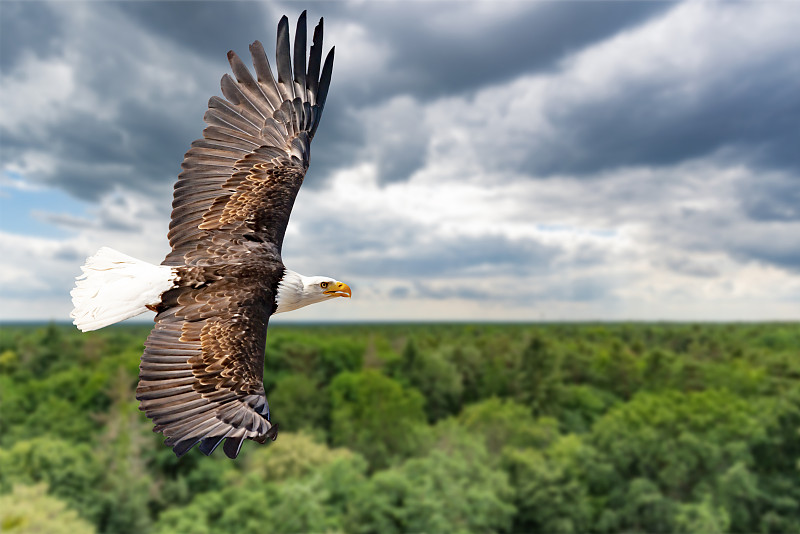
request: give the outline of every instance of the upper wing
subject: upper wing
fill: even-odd
[[[263,386],[263,367],[267,324],[271,310],[268,304],[272,300],[268,290],[241,286],[235,278],[221,278],[199,288],[185,287],[169,290],[162,298],[163,310],[156,317],[156,325],[148,337],[140,366],[140,378],[136,395],[142,409],[155,423],[154,431],[161,431],[167,438],[166,442],[179,457],[201,440],[200,450],[209,455],[223,439],[228,438],[223,449],[231,459],[237,456],[244,439],[265,440],[276,435],[277,427],[269,423],[269,409]]]
[[[276,51],[277,81],[274,76],[261,42],[255,41],[250,48],[257,79],[253,78],[249,70],[232,50],[227,55],[236,80],[226,74],[220,82],[224,98],[212,97],[204,119],[208,126],[203,133],[204,138],[194,142],[185,156],[181,173],[174,189],[173,211],[168,234],[172,250],[163,263],[167,265],[199,264],[210,261],[205,251],[209,246],[252,241],[264,243],[279,255],[293,204],[308,166],[310,144],[319,122],[331,79],[334,49],[327,55],[321,71],[323,20],[316,26],[306,69],[306,11],[299,18],[295,35],[293,60],[290,51],[288,21],[286,15],[279,21]]]

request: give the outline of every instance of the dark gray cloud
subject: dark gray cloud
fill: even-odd
[[[326,185],[334,172],[347,167],[355,162],[361,153],[361,148],[365,145],[367,140],[365,128],[359,123],[360,119],[354,108],[341,104],[339,97],[332,94],[327,101],[319,127],[315,135],[311,150],[311,162],[304,186],[310,188],[318,188]],[[334,94],[336,89],[331,89]]]
[[[80,250],[74,247],[68,246],[63,246],[56,250],[53,256],[56,260],[61,261],[73,263],[77,263],[85,259],[85,254]]]
[[[673,255],[655,262],[658,266],[662,266],[674,272],[690,276],[701,278],[713,278],[720,275],[720,270],[714,265],[710,263],[696,260],[688,254],[680,256]]]
[[[274,47],[274,29],[277,24],[277,18],[273,21],[269,19],[267,7],[263,2],[245,1],[163,1],[159,2],[120,2],[117,7],[121,12],[137,21],[140,26],[148,32],[158,36],[189,52],[205,56],[210,59],[225,58],[225,53],[231,49],[235,50],[243,57],[247,57],[249,44],[257,39],[262,41],[267,48]],[[286,14],[294,19],[301,11],[294,9]]]
[[[738,256],[755,260],[763,264],[779,266],[796,272],[800,272],[800,253],[797,248],[750,246],[739,250]]]
[[[604,247],[597,244],[587,243],[571,254],[560,257],[553,265],[554,268],[588,268],[604,264],[609,261],[609,251]]]
[[[576,277],[552,283],[533,292],[530,299],[541,301],[571,301],[575,302],[608,301],[615,300],[614,291],[616,286],[615,281],[605,277],[598,277],[576,276]],[[633,281],[629,279],[629,283]]]
[[[475,288],[468,284],[463,282],[451,283],[443,287],[435,287],[430,284],[419,282],[414,285],[414,297],[418,298],[440,300],[459,299],[485,301],[495,301],[501,299],[503,295],[487,290]]]
[[[379,113],[374,113],[365,124],[369,136],[373,138],[380,137],[381,143],[375,147],[372,157],[377,163],[379,182],[384,183],[408,180],[413,173],[425,164],[428,140],[425,123],[420,114],[420,109],[415,102],[408,98],[400,98],[389,102]],[[355,150],[356,155],[363,151]]]
[[[411,291],[408,287],[404,286],[395,286],[390,290],[388,294],[391,298],[396,299],[403,299],[407,298],[411,295]]]
[[[767,228],[761,230],[761,235],[751,239],[730,239],[727,248],[733,256],[741,259],[757,261],[764,264],[777,266],[800,273],[800,239],[797,234],[791,235],[781,232],[782,235],[776,235]]]
[[[762,175],[755,180],[742,183],[738,192],[740,196],[745,214],[750,218],[757,221],[793,221],[800,220],[800,173],[796,174]]]
[[[683,208],[678,215],[663,213],[655,215],[650,223],[650,239],[661,248],[651,260],[654,264],[682,274],[703,278],[709,278],[721,275],[722,266],[711,262],[718,260],[709,259],[708,254],[723,254],[740,263],[754,262],[800,273],[800,233],[797,221],[792,219],[772,219],[772,214],[763,218],[753,218],[748,210],[748,204],[744,203],[727,206],[725,201],[721,207],[699,209]],[[730,203],[738,198],[725,197],[749,189],[749,186],[734,188],[732,193],[722,193],[720,198]],[[741,183],[751,184],[752,178]]]
[[[137,102],[123,101],[118,104],[122,111],[118,120],[110,121],[90,112],[74,109],[65,112],[61,119],[46,131],[47,140],[21,132],[3,131],[4,146],[0,151],[5,161],[13,161],[27,150],[40,150],[43,143],[49,143],[50,155],[56,156],[56,165],[38,170],[37,181],[66,190],[75,197],[83,200],[96,201],[118,187],[149,193],[163,192],[166,184],[172,184],[179,173],[182,156],[196,135],[183,123],[164,121],[165,113],[159,109],[146,107]],[[29,142],[34,140],[38,141],[34,147]],[[169,199],[164,199],[165,206],[169,206]]]
[[[507,302],[512,305],[525,306],[539,302],[562,301],[577,302],[608,301],[617,299],[614,295],[615,285],[606,278],[580,276],[573,279],[522,284],[518,281],[497,284],[493,287],[479,286],[460,280],[437,285],[431,283],[416,281],[412,287],[396,286],[389,291],[389,297],[403,299],[409,298],[443,300],[456,299],[489,302]]]
[[[800,87],[800,40],[793,45],[760,57],[757,48],[747,56],[749,60],[740,64],[736,57],[743,52],[734,48],[716,50],[720,70],[672,79],[658,77],[623,82],[603,98],[593,97],[546,109],[548,120],[557,133],[554,142],[538,146],[534,144],[520,168],[537,175],[562,174],[595,174],[605,170],[629,166],[666,166],[697,158],[718,154],[721,160],[736,161],[764,170],[781,169],[800,174],[800,119],[800,92],[793,88]]]
[[[58,52],[58,44],[63,35],[63,27],[57,13],[52,10],[50,5],[43,2],[34,2],[9,0],[3,2],[0,12],[0,69],[4,72],[8,72],[22,59],[25,54],[34,54],[38,56],[48,56]]]
[[[528,276],[546,271],[552,262],[561,252],[559,248],[546,245],[530,239],[513,239],[500,235],[494,236],[488,235],[479,237],[458,237],[450,239],[437,239],[430,243],[420,242],[409,247],[401,257],[386,256],[385,252],[380,252],[368,263],[359,262],[349,265],[349,270],[358,274],[368,275],[421,277],[428,276],[449,276],[472,277],[496,276],[498,272]]]
[[[288,258],[295,257],[291,247],[301,247],[306,251],[313,251],[317,265],[324,259],[324,269],[361,276],[395,277],[402,281],[413,278],[446,276],[478,279],[495,276],[501,273],[524,277],[546,272],[563,253],[561,248],[541,243],[533,239],[513,239],[503,235],[463,236],[446,237],[437,235],[429,229],[412,224],[405,226],[372,224],[368,232],[361,221],[353,221],[343,224],[335,224],[330,221],[312,221],[304,221],[309,231],[303,235],[303,242],[289,244],[284,255]],[[342,250],[343,236],[346,236],[346,253]]]

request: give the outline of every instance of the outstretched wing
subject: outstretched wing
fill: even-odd
[[[208,126],[203,133],[204,138],[193,142],[183,161],[181,173],[174,189],[173,211],[168,235],[172,250],[163,263],[167,265],[208,265],[225,255],[225,249],[238,248],[247,242],[263,243],[278,259],[293,204],[309,163],[309,146],[318,126],[331,78],[334,50],[329,51],[320,74],[322,52],[323,20],[316,26],[306,69],[306,11],[298,19],[294,43],[294,58],[290,50],[288,20],[285,16],[279,21],[276,48],[277,81],[274,77],[262,44],[256,40],[250,47],[256,79],[233,50],[227,54],[235,79],[226,74],[220,82],[224,98],[212,97],[204,119]],[[218,252],[210,256],[207,251],[213,247]]]
[[[154,431],[162,432],[179,457],[201,441],[200,449],[208,455],[227,437],[224,450],[228,457],[236,458],[245,438],[263,442],[270,437],[274,438],[278,429],[269,422],[269,409],[263,386],[263,367],[267,324],[271,311],[269,290],[244,289],[234,277],[218,279],[199,288],[183,287],[167,291],[162,298],[164,310],[156,316],[156,325],[148,337],[140,366],[140,378],[136,395],[142,409],[155,423]]]

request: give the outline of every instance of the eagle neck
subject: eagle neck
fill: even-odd
[[[280,313],[295,310],[307,304],[303,302],[305,282],[304,281],[305,277],[297,272],[285,268],[283,276],[278,284],[275,296],[275,303],[276,307],[274,313]]]

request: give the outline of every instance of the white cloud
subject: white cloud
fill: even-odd
[[[4,74],[0,80],[0,93],[4,101],[4,108],[0,118],[0,128],[15,130],[39,137],[45,134],[48,127],[53,124],[53,119],[59,115],[59,110],[75,96],[76,83],[73,65],[66,61],[53,58],[43,59],[27,54],[13,72]]]

